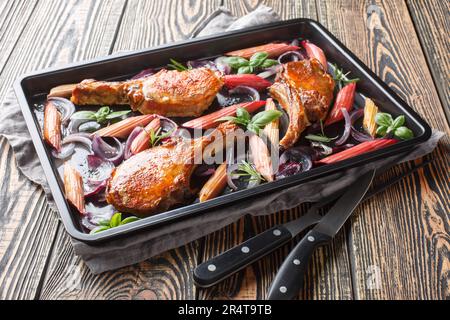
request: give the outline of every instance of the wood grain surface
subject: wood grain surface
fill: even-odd
[[[34,70],[106,54],[110,51],[115,32],[121,13],[125,1],[100,1],[94,2],[87,0],[83,1],[39,1],[35,6],[32,14],[18,37],[5,66],[0,74],[0,102],[10,89],[12,83],[20,74]],[[49,209],[41,188],[28,181],[17,169],[12,151],[4,138],[2,138],[0,152],[1,184],[1,212],[2,218],[0,224],[1,254],[0,271],[0,298],[35,298],[42,284],[42,278],[50,257],[52,247],[59,223],[55,213]],[[89,42],[85,38],[85,33],[93,33]],[[24,6],[33,7],[34,2],[24,2]]]
[[[92,275],[82,261],[73,254],[69,239],[66,235],[61,245],[55,247],[47,278],[44,282],[41,298],[46,299],[111,299],[111,292],[119,291],[120,295],[113,297],[131,299],[196,299],[196,288],[193,283],[192,272],[197,263],[198,249],[200,243],[196,241],[178,249],[169,251],[130,268],[120,270],[121,277],[117,277],[117,272],[108,272],[99,276]],[[140,49],[186,38],[201,19],[205,18],[209,14],[218,6],[219,2],[215,1],[190,2],[182,1],[128,1],[117,31],[117,39],[113,45],[115,51],[122,51]],[[75,294],[62,285],[66,280],[66,275],[74,269],[78,272],[76,276],[80,284]],[[108,289],[103,288],[108,282]]]
[[[448,201],[449,187],[449,127],[442,108],[435,108],[440,102],[424,57],[405,3],[394,0],[390,1],[318,1],[319,20],[373,70],[435,128],[447,133],[439,147],[432,155],[436,160],[431,168],[419,172],[397,184],[381,195],[360,206],[353,216],[349,237],[349,243],[354,293],[356,299],[419,299],[448,298],[450,293],[448,285],[449,255],[449,205]],[[390,172],[403,172],[409,165],[400,165]],[[446,195],[443,199],[437,195]]]
[[[450,1],[431,0],[427,1],[423,0],[407,0],[407,4],[414,23],[414,26],[426,57],[429,68],[433,76],[435,85],[437,89],[445,111],[447,116],[447,120],[450,121],[450,41],[448,32],[450,29]]]
[[[434,127],[447,134],[433,155],[434,163],[360,206],[353,217],[332,243],[316,252],[309,268],[304,291],[298,297],[302,299],[450,299],[449,226],[449,148],[449,125],[443,109],[448,109],[449,42],[448,1],[394,0],[239,1],[223,0],[191,1],[140,0],[103,1],[75,0],[30,0],[26,1],[0,1],[0,102],[5,98],[14,79],[21,73],[125,50],[139,49],[186,38],[197,25],[221,4],[238,16],[246,14],[261,4],[272,6],[283,19],[302,17],[317,19],[333,33]],[[290,244],[242,271],[230,279],[209,289],[199,290],[193,285],[192,270],[199,263],[274,225],[302,215],[307,210],[307,205],[265,217],[247,217],[204,238],[135,265],[99,275],[92,275],[81,260],[74,255],[69,238],[46,202],[43,192],[20,173],[15,165],[13,152],[5,139],[0,138],[0,299],[259,299],[264,297],[276,270],[289,252]],[[375,182],[380,183],[410,167],[410,163],[393,168]]]

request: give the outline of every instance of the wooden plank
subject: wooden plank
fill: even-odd
[[[349,262],[346,252],[345,233],[341,233],[330,246],[322,248],[313,256],[308,274],[304,291],[300,297],[304,299],[352,299],[352,293]],[[276,271],[294,243],[274,253],[242,271],[237,275],[212,288],[201,291],[199,298],[204,299],[218,298],[257,299],[263,299]],[[239,243],[250,236],[259,233],[276,224],[286,222],[305,213],[307,207],[303,205],[291,211],[277,213],[268,217],[247,218],[207,237],[205,243],[202,259],[204,261],[217,254]],[[261,4],[269,5],[284,19],[304,17],[316,19],[315,3],[310,1],[225,1],[224,6],[230,9],[237,17],[249,12]]]
[[[7,61],[0,75],[0,101],[2,99],[16,77],[25,72],[41,68],[87,58],[97,55],[106,55],[110,49],[115,30],[125,1],[51,1],[43,0],[38,3]],[[29,182],[17,169],[11,149],[5,139],[0,139],[0,174],[1,198],[0,205],[2,218],[0,225],[1,254],[0,271],[0,298],[10,299],[17,298],[31,299],[36,296],[40,286],[40,280],[45,268],[58,225],[56,214],[48,208],[44,195],[39,187]],[[92,42],[84,40],[87,33],[93,33]],[[17,12],[11,12],[13,21],[16,19]]]
[[[47,205],[43,191],[18,172],[13,152],[6,139],[1,137],[0,142],[0,201],[1,205],[0,218],[0,299],[33,299],[49,253],[58,223],[56,216]]]
[[[450,2],[435,0],[430,1],[416,0],[407,0],[407,4],[411,15],[413,19],[416,30],[423,49],[437,89],[445,111],[447,116],[447,120],[450,121],[450,44],[449,38],[450,30],[450,21],[449,17],[450,11]]]
[[[44,284],[40,299],[77,299],[100,300],[159,299],[194,299],[192,288],[192,274],[190,266],[195,263],[196,251],[195,243],[173,250],[142,263],[97,275],[93,275],[79,257],[75,256],[71,245],[69,236],[61,228]]]
[[[356,299],[449,299],[448,277],[449,269],[449,194],[449,127],[447,122],[410,17],[405,2],[392,0],[382,1],[328,1],[318,0],[318,11],[320,21],[357,55],[435,128],[447,133],[438,148],[432,155],[436,160],[431,167],[424,169],[394,186],[386,192],[363,204],[353,216],[349,240],[350,256],[352,264],[354,293]],[[407,164],[390,171],[384,178],[404,171],[411,164]]]
[[[73,253],[68,237],[62,231],[63,239],[59,239],[49,266],[49,271],[44,283],[41,298],[46,299],[189,299],[194,299],[196,295],[192,277],[192,270],[197,263],[198,247],[201,243],[196,241],[174,250],[169,251],[137,265],[95,276],[90,273],[85,265]],[[187,36],[200,20],[208,15],[219,5],[219,1],[207,1],[195,2],[158,0],[160,1],[128,1],[117,36],[117,40],[114,45],[114,51],[130,50],[153,46],[169,41],[178,40]],[[67,273],[76,272],[73,277],[79,286],[74,289],[64,285],[67,281]]]
[[[0,52],[2,53],[0,57],[0,73],[3,68],[10,54],[23,30],[38,0],[31,0],[29,1],[2,1],[0,9]]]

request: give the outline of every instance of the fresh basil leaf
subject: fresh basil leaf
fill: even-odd
[[[248,74],[253,73],[254,69],[252,66],[244,66],[239,68],[237,73],[240,74]]]
[[[263,60],[267,59],[268,55],[268,53],[266,52],[258,52],[254,54],[253,54],[251,58],[250,57],[250,62],[252,61],[259,60],[263,61]]]
[[[110,115],[110,108],[107,106],[103,106],[105,107],[101,107],[95,114],[96,120],[98,123],[102,123],[106,122],[106,120],[109,113]]]
[[[121,221],[120,225],[122,225],[136,221],[140,220],[139,218],[134,216],[129,216],[131,217],[128,217]]]
[[[392,127],[395,129],[401,127],[405,122],[405,116],[403,115],[398,116],[394,121],[393,120]]]
[[[401,126],[394,131],[394,135],[399,138],[403,140],[408,140],[414,137],[413,131],[404,126]]]
[[[269,68],[275,65],[279,64],[277,60],[271,59],[267,59],[259,66],[262,68]]]
[[[282,114],[280,111],[276,110],[267,110],[258,113],[251,119],[251,123],[256,126],[260,128],[262,128],[269,123],[279,118]]]
[[[384,126],[379,126],[376,131],[376,134],[379,136],[385,136],[387,133],[388,127]]]
[[[335,138],[330,138],[326,136],[321,135],[316,135],[310,134],[305,136],[305,138],[309,140],[319,142],[323,142],[328,143],[326,142],[330,142]]]
[[[109,228],[110,224],[110,220],[102,219],[104,220],[100,220],[98,223],[99,226],[108,226]]]
[[[265,61],[261,59],[262,60],[252,60],[249,62],[249,66],[256,68],[260,66]]]
[[[233,121],[240,120],[236,117],[230,116],[225,116],[220,118],[214,121],[217,121],[215,122],[229,121]]]
[[[90,231],[90,234],[93,234],[103,231],[110,229],[110,227],[108,226],[100,226],[98,227],[97,227]]]
[[[131,110],[127,110],[125,111],[119,111],[113,112],[107,115],[106,118],[107,120],[116,118],[121,117],[131,112]]]
[[[393,119],[391,115],[387,113],[377,113],[375,118],[375,122],[380,126],[388,127],[392,125],[393,121]]]
[[[246,66],[250,63],[249,62],[247,59],[240,57],[232,56],[234,57],[229,57],[224,59],[224,62],[234,69],[238,69],[241,67]]]
[[[247,121],[249,121],[251,117],[249,112],[244,108],[237,108],[236,113],[237,117],[243,119]]]
[[[121,222],[121,213],[119,212],[115,213],[111,218],[110,223],[110,227],[113,228],[119,226]]]
[[[94,112],[90,111],[77,111],[79,112],[75,112],[71,117],[71,119],[75,119],[90,120],[96,120],[96,116]]]
[[[250,121],[247,125],[247,130],[248,130],[258,135],[259,135],[260,131],[260,127],[257,126],[251,122]]]

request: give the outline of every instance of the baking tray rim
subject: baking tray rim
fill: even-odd
[[[403,151],[429,139],[431,135],[431,128],[419,115],[346,47],[317,21],[305,18],[298,18],[249,28],[165,44],[155,47],[116,54],[84,61],[67,64],[62,67],[54,67],[21,75],[15,82],[13,86],[39,159],[42,165],[57,207],[65,228],[69,235],[75,239],[91,244],[99,243],[143,230],[156,227],[163,224],[196,214],[206,214],[209,209],[225,205],[232,205],[241,200],[259,196],[266,192],[273,192],[282,188],[291,187],[341,170],[359,166],[363,163],[385,156],[393,155],[395,151]],[[423,134],[407,141],[402,141],[394,145],[345,160],[335,164],[319,167],[307,172],[258,186],[258,187],[224,195],[203,203],[195,203],[153,215],[132,223],[114,228],[95,234],[84,233],[75,227],[71,211],[57,180],[57,174],[43,141],[23,88],[23,82],[33,77],[62,72],[130,57],[135,57],[141,54],[155,53],[177,47],[235,36],[242,36],[248,33],[291,25],[296,25],[307,22],[318,30],[335,47],[339,48],[341,54],[368,79],[380,89],[386,97],[400,109],[407,111],[409,118],[414,121],[421,130]]]

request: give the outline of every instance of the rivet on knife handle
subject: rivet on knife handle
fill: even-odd
[[[330,236],[321,233],[313,229],[307,233],[307,234],[294,248],[285,260],[279,270],[269,290],[267,300],[289,300],[295,298],[303,286],[304,278],[310,258],[316,248],[332,239]]]
[[[256,261],[265,255],[279,247],[284,243],[288,242],[292,237],[290,232],[282,226],[278,226],[267,230],[231,249],[197,266],[193,274],[195,283],[201,287],[209,287]]]

